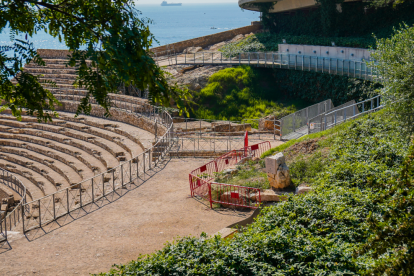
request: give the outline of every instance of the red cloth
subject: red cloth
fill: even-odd
[[[248,147],[248,131],[246,131],[244,141],[244,147]]]

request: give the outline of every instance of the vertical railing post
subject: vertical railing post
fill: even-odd
[[[82,183],[80,183],[80,189],[79,187],[80,197],[80,207],[82,208],[83,205],[82,200]]]
[[[39,215],[39,227],[41,227],[41,211],[40,198],[38,201]]]
[[[52,198],[53,204],[52,202],[53,212],[53,219],[56,220],[56,215],[55,200],[55,194],[52,194]]]
[[[105,195],[105,185],[104,182],[105,184],[104,179],[105,181],[104,176],[104,172],[102,175],[102,199]]]
[[[112,180],[113,184],[112,182],[113,190],[114,192],[115,190],[115,174],[114,176],[115,169],[112,169],[112,178],[113,182]]]
[[[66,191],[67,191],[66,195],[67,207],[67,214],[69,214],[70,210],[70,209],[69,205],[70,207],[69,200],[69,190],[67,187]]]
[[[94,192],[94,176],[91,180],[91,184],[92,194],[92,203],[96,202],[95,201]]]
[[[21,199],[23,200],[21,207],[22,224],[22,230],[24,235],[26,231],[25,230],[25,224],[24,217],[25,213],[24,209],[25,209],[26,200],[24,199],[25,200]]]
[[[304,57],[302,54],[302,71],[304,71]]]
[[[123,182],[124,177],[123,164],[121,164],[121,188],[124,188],[124,180]]]
[[[130,181],[129,181],[131,184],[132,180],[132,160],[129,161],[130,176]]]

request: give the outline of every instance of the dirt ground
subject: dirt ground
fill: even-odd
[[[248,217],[251,212],[241,212],[230,210],[211,210],[207,204],[190,197],[188,178],[188,172],[206,163],[207,159],[171,159],[160,166],[154,174],[148,176],[148,180],[133,187],[123,195],[102,207],[86,212],[79,218],[75,218],[53,228],[29,231],[27,238],[20,233],[10,233],[9,238],[10,243],[3,245],[0,249],[0,275],[14,276],[21,275],[88,275],[92,273],[107,272],[113,264],[121,264],[137,258],[141,254],[151,253],[162,248],[164,243],[168,241],[173,241],[176,237],[189,235],[198,236],[203,232],[212,234],[229,225]]]

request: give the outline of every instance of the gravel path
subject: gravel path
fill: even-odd
[[[141,254],[151,253],[162,248],[165,242],[172,241],[178,236],[194,235],[198,236],[203,232],[212,234],[223,228],[248,216],[251,212],[240,212],[229,210],[212,211],[207,204],[190,197],[188,178],[188,174],[191,170],[200,166],[210,160],[204,159],[172,159],[159,169],[157,173],[144,183],[113,202],[86,215],[45,234],[39,230],[29,232],[28,239],[19,233],[9,235],[11,248],[4,246],[0,252],[0,274],[9,276],[20,275],[84,275],[108,271],[113,264],[121,264],[137,258]]]

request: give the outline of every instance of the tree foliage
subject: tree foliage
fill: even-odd
[[[385,39],[378,39],[377,44],[377,50],[371,54],[375,61],[371,64],[376,67],[380,76],[380,80],[385,87],[378,92],[383,96],[386,106],[392,110],[394,115],[410,133],[414,131],[414,58],[413,54],[414,50],[414,28],[404,24],[400,29],[396,29],[393,37]]]
[[[150,20],[140,18],[141,14],[134,7],[133,0],[93,0],[89,1],[77,0],[46,0],[42,1],[30,0],[1,0],[0,7],[0,31],[9,28],[13,45],[9,47],[1,47],[0,52],[0,98],[6,102],[3,108],[10,108],[15,116],[20,116],[23,108],[27,108],[30,114],[36,113],[39,119],[46,120],[53,116],[54,105],[58,102],[47,89],[42,87],[40,78],[24,72],[23,67],[26,63],[32,62],[40,66],[45,65],[29,40],[38,32],[42,30],[64,42],[70,51],[67,66],[77,66],[77,78],[74,85],[87,88],[88,92],[78,109],[78,113],[83,112],[88,114],[91,108],[88,101],[92,97],[104,108],[109,116],[110,103],[108,93],[116,92],[120,83],[131,85],[143,90],[148,88],[151,100],[156,103],[168,106],[172,98],[181,108],[186,94],[176,87],[169,87],[163,71],[159,68],[151,57],[149,49],[154,41],[154,37],[151,33],[148,26]],[[17,34],[26,34],[24,40],[14,39]],[[18,81],[16,86],[11,81],[12,77]]]
[[[369,218],[369,226],[373,234],[367,243],[358,254],[360,255],[371,251],[376,259],[374,268],[369,270],[367,274],[396,276],[403,275],[414,275],[414,146],[411,146],[409,153],[404,163],[400,178],[384,185],[383,191],[374,202],[377,203],[386,202],[383,214],[380,218],[375,218],[372,214]]]

